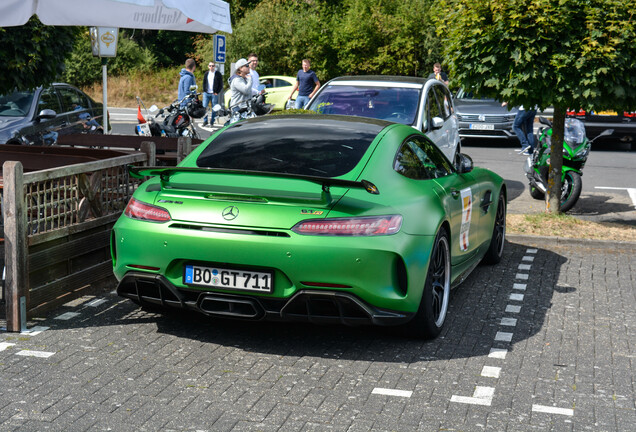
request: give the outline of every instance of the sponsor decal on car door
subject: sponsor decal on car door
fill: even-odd
[[[471,187],[460,190],[462,206],[462,213],[460,233],[460,251],[467,251],[470,245],[469,241],[469,237],[472,213],[472,198]]]

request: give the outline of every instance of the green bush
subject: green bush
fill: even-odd
[[[70,56],[65,63],[64,81],[79,86],[86,85],[101,80],[101,59],[92,55],[91,43],[88,29],[77,38]],[[154,70],[156,62],[155,56],[146,48],[142,48],[135,42],[121,35],[118,39],[118,44],[116,57],[108,59],[108,64],[107,68],[109,76],[117,76],[130,74],[134,72],[142,72]]]

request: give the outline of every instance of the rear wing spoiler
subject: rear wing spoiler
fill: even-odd
[[[214,168],[173,167],[142,167],[129,165],[128,168],[129,173],[132,177],[139,178],[159,176],[163,184],[169,183],[172,174],[183,172],[190,172],[212,174],[246,175],[253,176],[284,178],[300,180],[311,182],[321,185],[322,191],[328,194],[330,186],[336,186],[350,188],[358,188],[366,190],[369,194],[379,195],[379,190],[374,184],[366,180],[356,181],[305,175],[257,171]]]

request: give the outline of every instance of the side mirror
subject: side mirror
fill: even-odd
[[[156,104],[155,106],[154,104],[148,109],[149,113],[153,115],[159,111],[159,109]]]
[[[50,109],[45,109],[40,112],[36,118],[37,121],[44,120],[49,120],[55,118],[57,115],[55,111]]]
[[[472,158],[470,156],[463,154],[459,154],[458,157],[457,166],[457,170],[460,174],[467,173],[471,172],[472,171],[474,167]]]
[[[433,130],[442,128],[444,123],[443,119],[439,117],[433,117],[432,120],[432,128]]]
[[[196,85],[191,85],[189,89],[191,93],[192,92],[196,92],[198,89],[198,85],[194,84]]]
[[[220,104],[217,104],[212,107],[212,110],[216,113],[222,110],[222,108]]]

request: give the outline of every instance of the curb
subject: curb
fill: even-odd
[[[630,242],[590,239],[579,239],[563,237],[533,236],[531,235],[505,234],[508,241],[539,246],[573,246],[581,248],[610,250],[615,251],[627,251],[636,252],[636,242]]]

